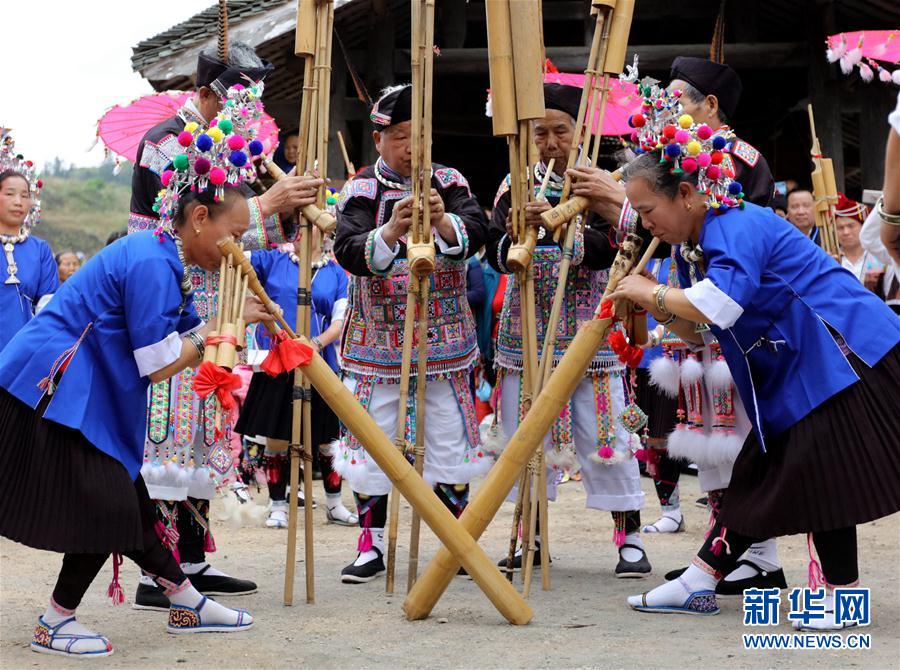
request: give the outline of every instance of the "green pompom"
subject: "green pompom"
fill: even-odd
[[[233,124],[231,120],[227,119],[221,119],[217,125],[221,129],[223,133],[227,134],[232,132],[233,128]]]
[[[326,201],[328,205],[335,205],[337,202],[337,198],[333,197],[334,196],[329,196]]]
[[[188,157],[184,154],[180,154],[173,159],[173,165],[176,170],[182,172],[186,171],[188,169],[189,163]]]

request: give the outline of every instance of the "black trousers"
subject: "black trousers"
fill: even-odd
[[[846,528],[820,532],[813,532],[812,536],[820,561],[822,571],[828,584],[835,585],[848,585],[858,580],[857,540],[856,526]],[[716,538],[722,537],[723,527],[718,520],[698,554],[699,558],[722,575],[730,573],[735,567],[737,560],[752,544],[763,541],[759,538],[750,538],[729,529],[725,530],[723,541],[717,541]]]
[[[155,530],[156,512],[155,505],[150,499],[143,481],[139,479],[136,488],[139,500],[144,548],[140,551],[126,552],[126,556],[137,564],[141,569],[154,578],[161,578],[174,585],[182,584],[186,577],[170,551],[162,544]],[[74,554],[68,553],[64,555],[63,562],[52,597],[56,603],[67,609],[76,609],[93,581],[107,560],[109,554]]]

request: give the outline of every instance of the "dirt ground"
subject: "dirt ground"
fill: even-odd
[[[721,615],[713,617],[639,614],[627,608],[624,598],[659,584],[665,571],[685,565],[702,540],[707,513],[692,503],[700,495],[695,477],[685,476],[681,490],[688,532],[675,535],[644,536],[654,573],[645,580],[615,580],[613,573],[616,561],[610,515],[584,509],[584,492],[579,482],[561,485],[559,501],[551,505],[552,591],[542,592],[538,574],[530,601],[536,614],[529,626],[508,626],[470,579],[457,577],[428,620],[408,623],[402,614],[403,589],[387,597],[383,578],[366,585],[344,585],[339,582],[339,570],[355,556],[356,530],[326,524],[323,505],[316,512],[316,605],[304,601],[304,563],[298,563],[294,607],[282,606],[286,532],[246,526],[236,531],[221,521],[215,525],[218,548],[212,562],[229,573],[258,580],[259,592],[249,597],[220,599],[227,604],[248,608],[256,618],[255,628],[244,633],[173,636],[165,632],[166,614],[129,609],[138,578],[138,569],[127,561],[121,578],[127,595],[126,607],[112,608],[104,595],[112,571],[108,563],[79,610],[79,620],[112,639],[115,655],[93,662],[107,668],[407,668],[774,668],[900,668],[900,594],[896,568],[900,561],[900,514],[859,528],[861,583],[872,588],[872,625],[858,631],[871,634],[872,648],[864,651],[747,651],[742,648],[741,633],[760,631],[743,627],[740,599],[720,600]],[[0,662],[4,668],[40,667],[45,668],[84,667],[80,662],[32,653],[28,648],[34,622],[46,605],[62,557],[38,551],[2,539],[0,545]],[[790,586],[804,586],[808,570],[805,537],[784,537],[778,546]],[[490,556],[500,558],[508,541],[512,506],[506,504],[480,542]],[[409,509],[404,501],[397,584],[405,584]],[[657,518],[652,483],[644,477],[646,522]],[[423,556],[431,556],[438,542],[428,529],[423,530]],[[790,633],[786,594],[782,603],[782,625],[764,632]],[[316,482],[316,498],[324,500],[320,482]],[[265,504],[263,492],[255,498]]]

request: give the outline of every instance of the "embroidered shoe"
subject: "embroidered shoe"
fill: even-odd
[[[372,559],[361,565],[356,565],[355,561],[343,569],[341,573],[341,582],[348,584],[368,583],[386,572],[382,552],[376,547],[372,547],[371,551],[374,551],[377,555]]]
[[[207,603],[211,602],[205,595],[195,608],[182,605],[172,605],[169,611],[169,619],[166,631],[173,634],[186,634],[216,632],[234,632],[251,628],[253,624],[253,617],[245,610],[241,609],[235,610],[237,617],[235,624],[223,623],[203,623],[202,611]]]
[[[690,593],[681,605],[647,605],[647,592],[637,596],[627,598],[628,606],[637,611],[656,613],[671,613],[710,616],[720,613],[713,590],[703,590]]]
[[[110,656],[114,651],[108,639],[103,636],[92,633],[82,626],[78,625],[74,616],[67,619],[54,626],[47,624],[41,615],[38,620],[30,647],[34,652],[64,656],[83,658]]]

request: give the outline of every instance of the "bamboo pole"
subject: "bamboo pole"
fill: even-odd
[[[464,530],[426,482],[418,475],[370,416],[356,401],[352,394],[318,354],[313,354],[311,363],[304,367],[304,373],[311,381],[323,399],[364,446],[367,452],[440,539],[444,549],[459,561],[493,604],[510,623],[521,625],[528,623],[533,615],[531,608],[501,575],[470,534]]]
[[[541,441],[583,377],[595,353],[604,343],[612,320],[599,317],[583,323],[559,364],[497,461],[489,472],[478,493],[467,507],[460,519],[462,526],[476,539],[480,537],[494,516],[539,442]],[[443,547],[438,551],[408,595],[403,607],[408,619],[415,620],[427,617],[453,578],[459,566],[454,556]],[[642,241],[635,235],[627,235],[620,248],[612,268],[604,299],[614,291],[618,283],[634,266]],[[645,266],[656,246],[655,239],[637,267]]]
[[[354,165],[350,159],[344,139],[341,131],[339,129],[336,133],[345,165],[346,173],[351,178],[356,175],[356,170]]]

